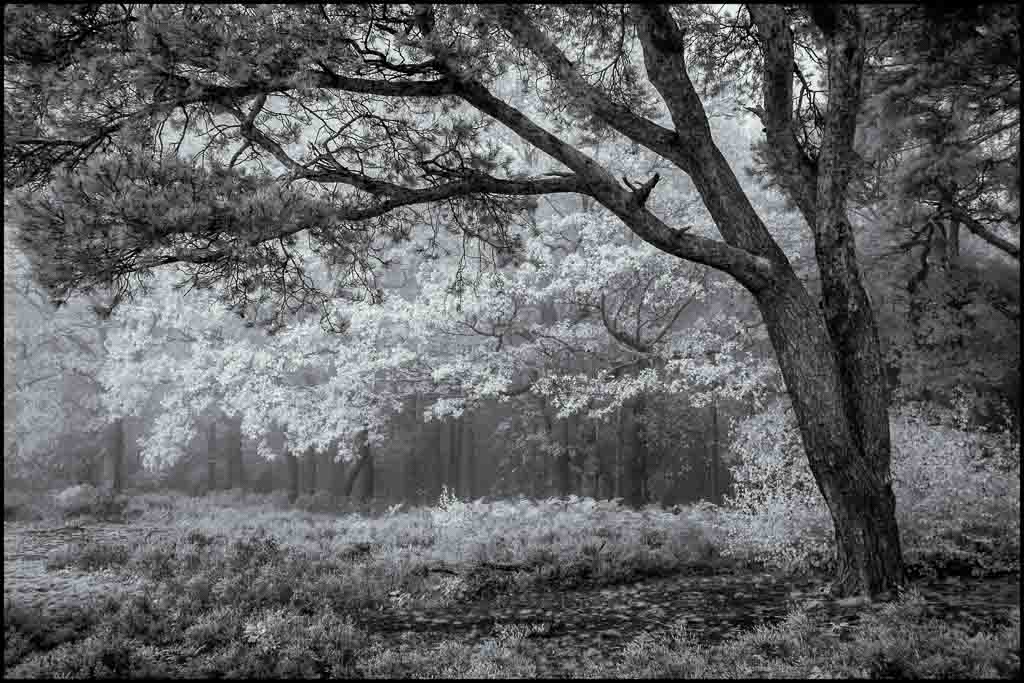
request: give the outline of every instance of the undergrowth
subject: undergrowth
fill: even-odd
[[[775,451],[740,473],[738,494],[730,508],[701,504],[670,512],[652,507],[633,511],[614,501],[572,498],[541,501],[461,501],[446,492],[434,507],[361,509],[314,497],[290,507],[280,496],[258,496],[233,490],[201,498],[162,493],[116,496],[82,487],[39,502],[12,500],[13,515],[30,508],[39,521],[119,521],[164,531],[139,535],[130,542],[83,542],[58,547],[47,556],[46,569],[120,577],[123,585],[141,588],[45,612],[11,598],[4,602],[5,677],[96,676],[210,677],[217,676],[326,677],[524,677],[539,675],[528,651],[530,638],[541,637],[524,624],[497,625],[492,636],[477,644],[449,640],[434,648],[395,649],[374,641],[358,627],[360,610],[442,606],[539,589],[606,585],[683,571],[708,572],[771,568],[788,570],[829,569],[833,552],[830,529],[812,491],[801,487],[799,470],[788,470],[785,487],[776,476],[789,455]],[[868,610],[841,637],[797,610],[780,625],[762,627],[710,648],[678,622],[664,635],[635,638],[612,667],[594,665],[577,673],[585,677],[1016,677],[1019,673],[1019,608],[1006,624],[979,631],[929,618],[913,591],[881,610]],[[916,575],[969,574],[974,576],[1019,571],[1019,488],[1004,474],[977,467],[978,444],[954,428],[905,415],[894,430],[896,489],[905,556]]]

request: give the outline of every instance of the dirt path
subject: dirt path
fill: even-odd
[[[363,627],[382,633],[415,633],[421,645],[453,637],[463,643],[491,637],[495,623],[549,623],[549,631],[526,640],[538,666],[538,675],[558,677],[570,675],[585,662],[595,663],[617,656],[626,643],[642,633],[663,634],[672,621],[682,619],[702,644],[712,645],[757,625],[781,621],[795,603],[803,603],[817,623],[837,625],[828,635],[840,639],[859,619],[859,612],[869,608],[821,598],[821,580],[795,581],[767,574],[746,573],[709,576],[677,576],[600,589],[517,595],[499,601],[488,601],[431,609],[386,611],[362,616]],[[930,615],[960,622],[973,619],[979,626],[1001,621],[1012,607],[1020,605],[1019,576],[984,579],[967,579],[914,583],[927,601]]]

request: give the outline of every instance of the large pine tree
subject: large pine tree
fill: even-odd
[[[810,465],[835,521],[840,592],[882,593],[902,583],[904,574],[891,485],[887,387],[872,304],[864,290],[847,209],[868,40],[870,11],[848,6],[815,6],[808,12],[756,5],[732,19],[715,18],[698,8],[659,6],[390,6],[88,5],[5,8],[5,184],[20,190],[15,209],[23,244],[56,300],[100,285],[127,288],[141,275],[166,263],[183,265],[196,285],[219,285],[241,312],[274,298],[280,311],[319,308],[332,293],[317,290],[291,252],[300,235],[339,269],[339,289],[372,286],[375,246],[381,238],[401,238],[431,218],[505,253],[519,247],[504,228],[543,194],[574,193],[590,197],[643,239],[665,252],[727,273],[749,290],[762,313],[795,409]],[[771,147],[770,169],[812,231],[822,292],[813,297],[746,196],[711,135],[705,108],[690,75],[716,66],[759,87],[759,112]],[[722,239],[703,238],[654,214],[647,205],[660,177],[624,181],[568,137],[573,127],[591,139],[617,140],[647,148],[691,178]],[[532,176],[505,174],[500,153],[485,133],[498,122],[558,163]],[[798,38],[819,45],[823,96],[812,109],[794,93]],[[534,112],[510,103],[506,85],[514,73],[534,97]]]

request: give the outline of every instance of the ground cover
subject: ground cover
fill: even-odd
[[[1019,549],[978,545],[973,538],[947,539],[957,563],[908,548],[917,580],[900,600],[882,603],[830,599],[824,574],[765,565],[732,544],[723,512],[704,505],[679,511],[622,509],[618,504],[587,499],[465,503],[445,495],[436,507],[367,514],[333,514],[289,508],[282,501],[232,492],[201,499],[154,493],[75,507],[70,518],[59,520],[36,499],[35,521],[5,523],[5,676],[211,676],[232,675],[388,677],[401,676],[677,676],[681,677],[820,676],[1014,676],[1019,670],[1019,573],[1001,560]]]

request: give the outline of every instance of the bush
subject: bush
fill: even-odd
[[[123,521],[125,510],[128,504],[128,498],[123,495],[107,490],[100,490],[88,484],[80,484],[63,490],[56,495],[54,500],[58,508],[66,519],[87,516],[106,521]]]
[[[86,543],[73,543],[58,548],[50,553],[47,558],[46,567],[51,570],[72,567],[88,572],[124,566],[129,561],[130,553],[126,546],[118,544],[107,544],[91,541]]]

